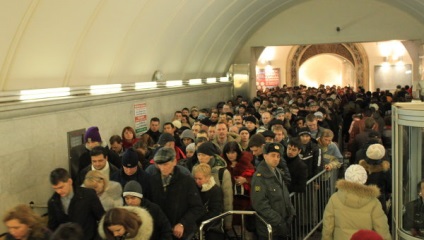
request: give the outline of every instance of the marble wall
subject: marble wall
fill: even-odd
[[[104,100],[91,100],[87,97],[79,108],[67,107],[67,103],[61,104],[61,110],[54,109],[52,113],[45,110],[53,107],[53,102],[45,102],[42,113],[37,113],[37,109],[28,109],[31,115],[19,113],[19,117],[9,113],[12,118],[0,118],[0,133],[2,137],[0,148],[0,161],[2,165],[0,169],[0,198],[2,202],[0,206],[0,213],[4,213],[8,209],[19,203],[28,203],[32,201],[38,205],[46,205],[48,199],[53,192],[49,183],[48,177],[51,170],[57,167],[68,168],[67,132],[92,126],[98,126],[104,143],[108,140],[111,135],[121,133],[123,126],[134,126],[134,103],[147,103],[147,115],[148,119],[155,116],[159,117],[162,123],[171,119],[174,111],[187,107],[197,106],[201,108],[215,106],[218,101],[225,101],[231,98],[231,84],[221,84],[192,87],[183,87],[170,90],[147,94],[143,92],[132,94],[131,98],[109,96],[109,103],[103,103]],[[0,232],[7,231],[1,223]],[[46,209],[41,207],[38,212],[45,213]]]

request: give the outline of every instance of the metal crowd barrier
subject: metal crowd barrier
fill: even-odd
[[[297,240],[300,239],[307,239],[313,235],[318,230],[322,224],[323,215],[325,207],[329,199],[335,190],[335,184],[338,174],[338,168],[331,171],[327,171],[323,170],[308,181],[306,187],[306,193],[292,193],[291,196],[292,203],[296,211],[296,216],[292,224],[291,239]]]
[[[203,240],[204,238],[203,233],[203,229],[205,225],[211,222],[222,218],[228,215],[241,215],[242,221],[241,220],[242,225],[241,229],[242,239],[245,239],[244,232],[245,234],[245,226],[244,215],[254,215],[259,219],[267,226],[268,234],[268,238],[272,240],[272,228],[270,224],[269,224],[260,216],[254,211],[253,211],[233,210],[232,211],[228,211],[217,216],[209,219],[202,222],[199,228],[200,235],[198,239]]]
[[[322,171],[306,182],[306,192],[302,193],[291,193],[290,196],[292,203],[296,211],[296,216],[293,220],[290,239],[292,240],[307,239],[310,237],[319,229],[323,222],[323,215],[325,207],[329,199],[335,190],[335,184],[337,180],[339,169],[334,169],[331,171]],[[199,229],[200,235],[200,240],[204,240],[203,229],[205,225],[211,222],[222,218],[228,215],[241,215],[242,220],[241,223],[241,239],[245,239],[244,232],[245,234],[245,226],[244,215],[254,215],[263,222],[267,226],[269,239],[272,239],[272,227],[260,216],[254,211],[240,211],[232,210],[234,211],[229,211],[207,220],[203,221]]]

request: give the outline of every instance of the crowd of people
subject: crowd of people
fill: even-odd
[[[342,206],[361,210],[358,219],[377,214],[375,221],[367,220],[368,226],[345,214],[337,215],[341,200],[335,204],[336,195],[331,198],[324,214],[323,239],[349,239],[358,229],[374,230],[387,240],[388,223],[386,215],[391,214],[386,204],[391,194],[390,154],[391,140],[390,112],[392,102],[408,100],[408,88],[401,88],[393,93],[386,91],[367,92],[362,88],[355,90],[349,87],[321,86],[317,88],[302,86],[267,89],[257,92],[256,98],[248,99],[239,96],[210,108],[199,108],[195,106],[175,111],[172,119],[162,120],[156,117],[151,117],[148,131],[139,137],[131,126],[124,127],[121,133],[110,137],[108,142],[103,141],[98,127],[94,126],[87,129],[84,138],[85,143],[71,149],[71,169],[56,168],[50,174],[50,182],[55,192],[48,202],[48,220],[46,228],[41,224],[42,220],[35,216],[28,207],[18,206],[5,216],[3,220],[9,231],[6,239],[74,239],[70,232],[74,232],[82,239],[161,239],[197,239],[201,233],[208,239],[223,239],[232,231],[237,234],[241,221],[240,216],[227,216],[223,219],[208,223],[202,233],[197,232],[201,222],[230,210],[253,210],[273,227],[273,239],[286,239],[290,234],[290,225],[296,213],[289,197],[290,193],[305,194],[307,181],[323,170],[329,171],[342,167],[344,157],[349,157],[349,164],[362,169],[366,176],[358,184],[375,185],[369,194],[355,194],[381,209],[367,211],[362,204]],[[268,239],[266,226],[257,218],[253,223],[252,233],[247,235],[253,239]],[[349,198],[358,181],[339,182],[337,195]],[[334,222],[335,217],[345,219],[340,225]],[[20,217],[16,211],[29,217]]]

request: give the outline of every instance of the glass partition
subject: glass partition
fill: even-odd
[[[393,176],[393,192],[392,196],[393,222],[393,227],[392,231],[395,239],[424,239],[424,204],[423,200],[424,194],[424,181],[421,185],[421,181],[424,177],[423,160],[424,162],[422,151],[423,147],[424,127],[424,103],[401,103],[395,104],[392,108],[392,150],[393,160],[392,164]]]

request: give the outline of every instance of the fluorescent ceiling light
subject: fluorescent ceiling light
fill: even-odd
[[[121,91],[121,84],[110,84],[106,85],[94,85],[90,86],[90,94],[94,95],[107,94],[113,93],[117,93]]]
[[[220,82],[229,82],[229,78],[227,77],[221,77],[220,80]]]
[[[198,85],[202,84],[202,80],[200,79],[190,79],[189,81],[189,85]]]
[[[216,78],[207,78],[206,81],[206,83],[216,83]]]
[[[42,89],[28,90],[24,90],[20,91],[20,100],[28,100],[39,99],[56,97],[60,97],[69,96],[70,94],[70,89],[69,87],[65,87],[63,88],[56,88]]]
[[[135,90],[146,89],[152,88],[156,88],[157,86],[157,82],[137,82],[139,83],[135,83]]]
[[[168,80],[170,81],[166,81],[166,87],[169,87],[182,86],[182,80]]]

